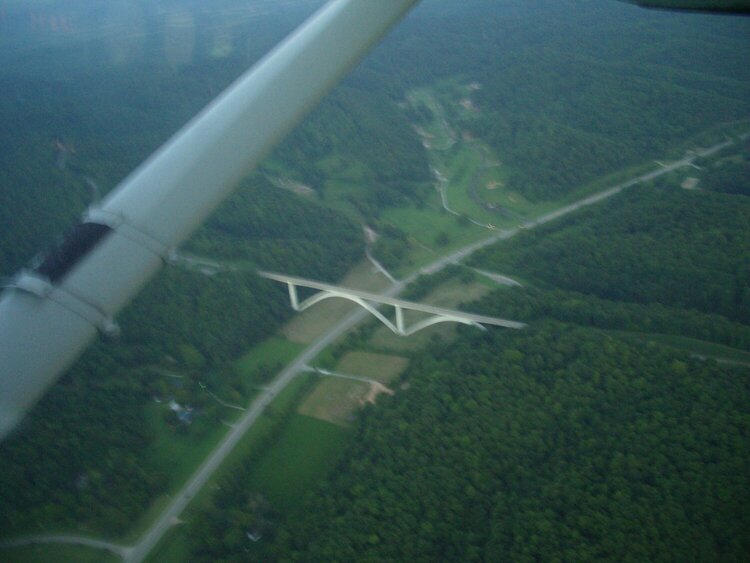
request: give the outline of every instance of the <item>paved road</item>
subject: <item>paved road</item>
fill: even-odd
[[[42,535],[24,538],[20,538],[16,540],[0,543],[0,548],[7,548],[20,547],[32,545],[51,544],[65,544],[80,545],[97,549],[108,551],[125,559],[129,554],[132,548],[104,541],[86,537],[69,535]]]
[[[340,373],[320,368],[314,368],[310,366],[305,366],[305,371],[311,373],[316,374],[321,376],[325,376],[356,381],[368,384],[378,384],[383,385],[382,383],[374,379],[361,376]]]
[[[75,543],[108,550],[118,554],[128,563],[136,563],[144,560],[173,524],[177,524],[179,516],[192,499],[201,489],[270,402],[322,351],[352,327],[364,319],[369,314],[364,309],[357,309],[337,324],[309,347],[279,374],[275,380],[256,398],[245,413],[196,471],[187,483],[174,497],[172,501],[159,518],[132,548],[125,547],[89,539],[64,536],[44,536],[28,543]],[[690,156],[666,165],[661,168],[552,212],[525,224],[523,228],[533,228],[568,214],[584,206],[593,204],[616,194],[631,186],[653,179],[683,166],[690,165],[695,158],[712,154],[733,143],[728,141],[709,148],[696,151]],[[484,239],[466,246],[424,267],[403,280],[395,282],[381,295],[385,297],[395,297],[420,274],[434,274],[450,264],[458,263],[472,254],[498,241],[514,236],[520,229],[508,229],[497,233]]]
[[[473,268],[475,272],[492,280],[499,284],[514,287],[522,287],[522,284],[515,280],[510,277],[480,269]]]
[[[397,283],[397,279],[393,276],[388,271],[371,253],[369,245],[367,245],[365,249],[366,258],[370,261],[377,270],[384,275],[387,279],[393,283]]]

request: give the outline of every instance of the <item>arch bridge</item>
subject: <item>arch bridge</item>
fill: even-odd
[[[259,271],[258,274],[262,277],[287,284],[292,308],[300,312],[326,299],[335,298],[342,298],[358,304],[369,312],[396,334],[403,336],[409,336],[432,325],[444,322],[454,322],[478,327],[484,329],[485,325],[498,326],[514,329],[521,329],[525,327],[524,323],[493,317],[479,315],[392,298],[354,289],[341,287],[312,280],[281,274]],[[409,326],[404,322],[404,310],[416,311],[426,313],[430,316]],[[380,305],[394,306],[395,311],[395,324],[376,308]],[[297,290],[298,286],[318,290],[318,292],[300,302]]]

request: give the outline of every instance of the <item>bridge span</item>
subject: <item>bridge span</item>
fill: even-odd
[[[498,326],[514,329],[521,329],[525,327],[524,323],[505,319],[474,314],[407,301],[349,288],[342,287],[302,278],[275,273],[261,271],[257,273],[262,277],[287,284],[292,308],[296,311],[302,311],[326,299],[333,298],[343,298],[358,304],[377,318],[394,333],[403,336],[409,336],[436,323],[453,322],[475,326],[484,329],[484,325]],[[408,326],[404,320],[404,310],[416,311],[426,313],[432,316]],[[395,324],[377,309],[378,305],[394,306],[395,312]],[[317,290],[319,291],[301,302],[297,290],[298,286]]]

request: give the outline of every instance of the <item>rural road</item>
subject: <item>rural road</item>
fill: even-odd
[[[309,347],[289,365],[280,372],[276,379],[258,395],[246,412],[232,428],[210,455],[200,466],[187,483],[174,497],[172,501],[158,519],[133,548],[122,559],[129,563],[142,562],[174,523],[191,500],[201,489],[247,431],[271,402],[293,379],[299,373],[305,371],[308,363],[340,336],[368,315],[367,310],[357,309],[337,324]],[[394,283],[384,294],[388,296],[395,296],[406,286],[407,281]]]
[[[70,535],[42,535],[25,538],[20,538],[16,540],[0,543],[0,548],[8,548],[47,544],[60,544],[79,545],[107,551],[126,559],[132,548],[104,541],[86,537]]]
[[[357,309],[343,319],[306,349],[290,364],[280,372],[273,382],[256,397],[247,410],[199,467],[180,491],[174,497],[162,514],[144,534],[135,546],[127,547],[96,540],[71,536],[42,536],[17,540],[2,545],[6,547],[44,543],[72,543],[107,550],[121,557],[128,563],[142,562],[172,526],[177,523],[181,513],[211,477],[215,471],[275,397],[326,348],[347,331],[365,318],[369,314],[364,309]],[[521,228],[528,229],[547,223],[584,207],[601,201],[639,183],[653,179],[681,167],[691,165],[695,158],[710,155],[732,144],[731,140],[708,148],[695,151],[692,155],[671,163],[663,165],[658,169],[556,210],[524,224]],[[502,231],[450,253],[400,281],[393,283],[382,295],[388,297],[395,297],[421,274],[434,274],[450,264],[458,263],[472,254],[500,240],[508,239],[519,232],[519,228]]]

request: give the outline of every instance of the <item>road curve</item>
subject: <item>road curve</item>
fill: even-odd
[[[125,546],[87,537],[68,535],[41,535],[27,537],[0,543],[0,548],[9,548],[48,544],[63,544],[78,545],[108,551],[124,559],[128,557],[132,549],[131,547]]]

